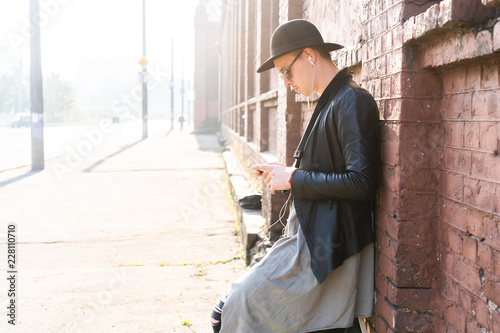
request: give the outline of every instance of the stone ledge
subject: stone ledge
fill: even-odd
[[[437,67],[456,63],[485,56],[498,55],[496,52],[500,52],[500,22],[497,22],[493,30],[493,34],[490,30],[472,31],[459,35],[453,33],[443,34],[442,38],[437,43],[428,43],[422,47],[422,68]]]
[[[410,18],[404,24],[403,43],[405,43],[427,37],[432,37],[457,28],[458,27],[470,26],[472,24],[483,23],[496,17],[496,8],[486,7],[482,5],[479,1],[471,0],[446,0],[429,8],[426,12]]]
[[[250,255],[250,251],[259,238],[259,234],[265,224],[265,220],[261,214],[261,210],[254,210],[242,208],[238,203],[239,199],[252,194],[256,194],[256,192],[251,186],[249,182],[244,175],[243,167],[232,151],[228,150],[222,153],[229,178],[229,184],[234,204],[235,209],[237,213],[238,223],[240,231],[239,232],[245,256],[246,264],[249,265],[251,260]]]
[[[485,6],[498,7],[500,7],[500,0],[482,0],[482,4]]]

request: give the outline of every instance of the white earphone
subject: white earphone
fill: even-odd
[[[308,58],[312,65],[315,66],[312,60],[312,58],[310,55]]]

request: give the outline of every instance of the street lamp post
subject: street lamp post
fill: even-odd
[[[173,47],[173,38],[172,36],[171,43],[171,78],[170,82],[171,96],[171,130],[173,130],[174,125],[174,83],[173,64],[173,54],[174,56]]]
[[[43,90],[42,83],[41,60],[40,22],[40,15],[39,0],[30,0],[30,28],[31,32],[30,45],[30,89],[31,111],[31,149],[32,171],[44,170],[44,146],[43,129],[44,125],[43,120]]]
[[[146,19],[145,4],[145,0],[143,0],[143,57],[141,61],[142,69],[141,78],[142,76],[142,109],[143,131],[143,139],[148,138],[148,112],[147,107],[148,109],[147,86],[147,75],[148,75],[146,67],[147,63],[146,56]]]

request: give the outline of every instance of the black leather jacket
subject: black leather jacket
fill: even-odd
[[[311,254],[311,269],[320,283],[325,280],[328,273],[340,266],[349,257],[360,252],[364,247],[374,241],[373,221],[374,213],[372,204],[377,188],[379,157],[377,140],[379,116],[378,107],[370,93],[356,84],[345,68],[337,74],[327,87],[318,101],[316,108],[321,110],[304,148],[299,169],[292,174],[292,194],[299,221]]]

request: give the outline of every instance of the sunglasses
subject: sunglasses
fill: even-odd
[[[280,73],[279,75],[280,79],[286,79],[290,80],[291,78],[291,71],[290,73],[291,68],[298,58],[299,58],[303,51],[303,48],[296,56],[287,68],[287,69]]]

